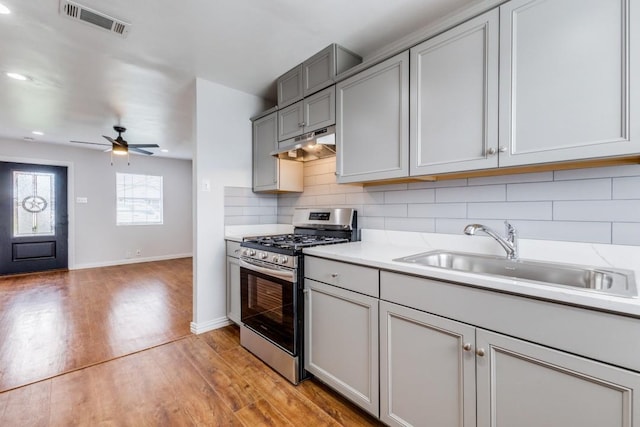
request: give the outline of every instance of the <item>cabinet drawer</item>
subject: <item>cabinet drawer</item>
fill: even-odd
[[[305,259],[305,277],[339,287],[375,297],[379,297],[379,273],[377,269],[350,264],[319,258],[306,256]]]
[[[232,241],[227,239],[226,244],[226,255],[231,257],[238,258],[239,258],[240,254],[240,248],[241,250],[240,242]]]

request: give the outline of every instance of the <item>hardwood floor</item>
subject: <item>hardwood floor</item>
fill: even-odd
[[[96,425],[165,426],[369,426],[382,424],[322,385],[310,379],[294,387],[239,345],[238,327],[230,326],[200,335],[192,335],[169,343],[0,394],[0,426],[91,426]]]
[[[231,326],[199,335],[191,335],[188,330],[191,317],[191,259],[184,259],[97,269],[50,273],[0,279],[0,381],[5,388],[16,387],[0,393],[0,426],[92,426],[96,425],[153,426],[358,426],[381,425],[378,421],[315,380],[308,380],[295,387],[239,345],[239,328]],[[33,382],[38,375],[48,379]],[[32,384],[17,387],[20,382]]]
[[[0,278],[0,392],[165,343],[190,334],[189,323],[192,318],[192,258],[81,270],[53,272]]]

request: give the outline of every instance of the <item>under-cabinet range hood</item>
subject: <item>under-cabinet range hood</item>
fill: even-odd
[[[328,157],[335,156],[335,126],[330,126],[325,128],[304,134],[286,141],[280,143],[278,149],[270,153],[272,155],[281,159],[301,161],[306,161],[315,160]]]

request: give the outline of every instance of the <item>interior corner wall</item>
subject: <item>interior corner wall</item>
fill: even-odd
[[[98,150],[41,142],[32,142],[0,138],[0,161],[60,165],[69,167],[68,195],[69,201],[69,269],[75,269],[190,256],[192,252],[192,233],[191,196],[192,164],[190,160],[183,160],[132,155],[128,166],[125,158],[115,158],[112,167],[109,154]],[[116,172],[163,176],[164,192],[164,223],[160,225],[130,226],[116,226]],[[87,197],[87,204],[75,203],[77,197]],[[138,248],[142,254],[136,256]]]
[[[196,79],[196,95],[194,166],[194,217],[194,302],[192,331],[198,333],[227,324],[226,311],[226,257],[224,237],[225,212],[224,207],[224,186],[251,187],[252,177],[252,130],[250,118],[266,108],[264,99],[202,79]]]

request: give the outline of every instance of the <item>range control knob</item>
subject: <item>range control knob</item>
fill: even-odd
[[[266,253],[262,252],[259,253],[259,258],[264,260],[265,259],[269,256]]]
[[[288,262],[288,258],[287,256],[283,256],[280,258],[280,262],[283,264],[284,264]]]
[[[276,255],[275,254],[272,258],[272,260],[274,263],[278,263],[279,261],[279,257]]]
[[[243,249],[242,251],[242,255],[244,256],[248,256],[249,250],[247,249]]]
[[[249,256],[254,256],[256,255],[256,251],[254,249],[250,249],[249,252]]]

